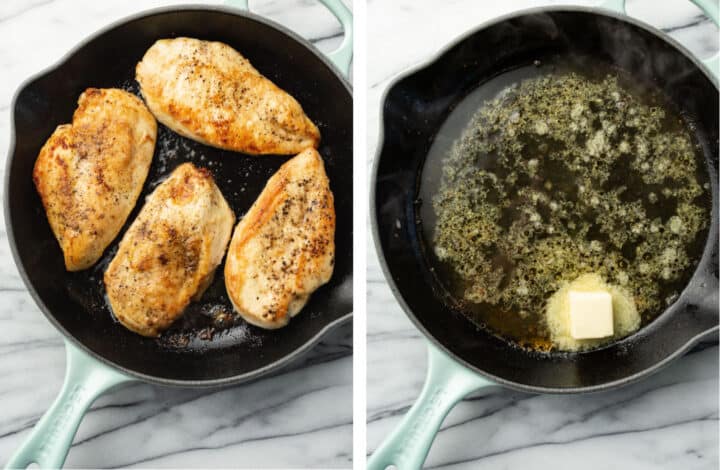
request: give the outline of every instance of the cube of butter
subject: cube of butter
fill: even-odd
[[[570,332],[571,336],[576,339],[594,339],[608,337],[613,335],[613,321],[612,298],[611,293],[604,291],[575,291],[571,290],[569,293],[569,310]]]

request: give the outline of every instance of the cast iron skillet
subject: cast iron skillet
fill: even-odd
[[[402,470],[421,467],[440,424],[453,405],[470,391],[494,383],[529,392],[570,393],[597,391],[620,386],[648,376],[718,329],[718,82],[687,50],[654,28],[621,15],[598,9],[559,7],[523,11],[494,21],[464,36],[427,64],[395,81],[388,89],[383,105],[383,134],[374,168],[371,208],[375,243],[387,280],[404,311],[431,342],[429,374],[423,392],[402,423],[371,458],[369,468],[382,470],[391,464]],[[554,56],[589,56],[624,70],[639,81],[655,83],[696,125],[695,134],[703,149],[713,197],[707,208],[713,217],[702,256],[693,277],[677,301],[656,320],[627,339],[598,350],[572,355],[535,354],[513,346],[476,326],[446,303],[423,253],[422,233],[416,216],[417,200],[423,163],[437,131],[452,108],[469,93],[500,72],[521,67]]]
[[[68,372],[62,393],[8,467],[24,467],[35,461],[42,467],[61,466],[84,411],[101,392],[113,385],[133,379],[160,384],[188,387],[236,384],[278,370],[306,351],[333,327],[352,317],[352,95],[349,83],[310,43],[277,24],[234,8],[189,7],[157,9],[125,19],[94,35],[65,57],[58,65],[29,80],[19,89],[13,104],[14,137],[7,165],[5,188],[5,215],[12,252],[23,280],[41,310],[67,340]],[[335,198],[337,259],[331,281],[314,293],[304,310],[283,329],[271,331],[253,327],[240,320],[212,331],[209,315],[220,309],[233,311],[225,291],[222,266],[201,301],[190,306],[185,318],[159,339],[149,339],[130,332],[114,320],[105,301],[101,275],[117,248],[121,233],[95,268],[79,273],[66,273],[60,249],[51,231],[30,174],[41,146],[59,124],[70,122],[79,94],[88,87],[119,87],[139,93],[134,77],[135,66],[155,40],[179,36],[222,41],[240,51],[258,70],[295,97],[323,133],[320,148]],[[290,156],[249,156],[208,147],[186,139],[159,125],[155,156],[140,199],[124,228],[134,220],[147,194],[178,165],[187,160],[209,169],[239,220],[249,208],[269,178]],[[351,13],[337,0],[323,0],[345,27],[346,41],[331,57],[347,73],[351,51]]]

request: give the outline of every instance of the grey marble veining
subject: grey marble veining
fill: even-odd
[[[460,470],[481,468],[491,470],[529,468],[541,470],[612,469],[697,469],[710,470],[718,468],[718,348],[715,342],[700,346],[668,368],[640,383],[614,391],[581,396],[549,396],[525,394],[495,387],[472,395],[451,411],[428,456],[426,467]],[[523,8],[549,4],[572,4],[593,5],[595,1],[552,1],[508,0],[501,2],[406,0],[370,0],[368,6],[368,167],[370,172],[377,144],[380,100],[390,80],[399,74],[429,59],[444,46],[463,33],[494,17]],[[426,343],[421,333],[413,327],[390,292],[379,266],[372,240],[368,239],[367,346],[368,453],[372,452],[392,429],[418,396],[425,377],[426,363]],[[629,0],[627,9],[629,14],[669,32],[675,39],[701,57],[708,57],[718,49],[717,28],[687,0]]]
[[[65,465],[69,467],[97,467],[349,468],[352,464],[352,328],[348,323],[333,332],[307,356],[279,375],[240,386],[214,390],[186,390],[134,384],[101,397],[83,420]],[[0,223],[0,397],[0,467],[17,447],[58,393],[64,376],[65,356],[61,337],[36,307],[20,279],[11,256],[3,219]],[[103,1],[81,0],[17,0],[0,2],[0,148],[2,152],[1,179],[10,138],[9,109],[13,94],[23,80],[53,64],[88,35],[114,21],[140,11],[164,5],[201,2],[158,0],[131,2],[120,0]],[[341,42],[340,26],[333,16],[314,0],[253,0],[250,9],[296,31],[324,51],[331,51]]]

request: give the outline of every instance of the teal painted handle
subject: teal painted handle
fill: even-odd
[[[692,0],[703,12],[707,16],[718,26],[720,27],[720,7],[718,4],[717,0]],[[707,59],[703,60],[704,64],[712,74],[716,78],[720,80],[720,51],[713,56]]]
[[[703,13],[713,21],[716,25],[720,27],[720,7],[717,0],[690,0],[701,9]],[[720,52],[707,59],[701,60],[705,66],[716,79],[720,79]],[[600,5],[600,7],[608,9],[624,15],[626,14],[626,0],[605,0]]]
[[[342,0],[318,0],[327,7],[339,21],[343,29],[344,37],[340,46],[334,51],[327,54],[328,59],[347,77],[349,76],[351,62],[353,54],[354,28],[353,30],[353,17],[350,11],[345,5]],[[225,0],[227,5],[244,10],[249,11],[248,0]]]
[[[66,340],[66,354],[67,360],[65,380],[60,393],[50,408],[38,422],[27,439],[6,464],[7,469],[21,469],[35,463],[41,468],[58,468],[62,467],[79,425],[86,411],[99,395],[112,387],[133,380],[101,363]]]
[[[419,398],[404,417],[400,423],[368,460],[368,470],[384,470],[392,465],[399,470],[408,470],[421,469],[436,435],[444,419],[455,404],[472,391],[495,384],[453,360],[433,345],[429,345],[429,363],[427,379]]]

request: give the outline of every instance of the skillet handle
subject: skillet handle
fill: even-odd
[[[340,46],[334,51],[326,54],[327,58],[341,71],[346,78],[349,76],[351,62],[353,54],[354,28],[353,30],[353,17],[350,11],[345,5],[342,0],[319,0],[340,22],[344,33],[344,37]],[[243,10],[249,11],[249,0],[225,0],[227,5]]]
[[[715,23],[715,25],[720,27],[720,9],[717,0],[691,0],[705,15]],[[701,60],[707,69],[716,79],[720,79],[720,52],[707,59]],[[599,6],[613,11],[626,16],[626,0],[604,0]]]
[[[6,464],[7,469],[25,468],[34,463],[41,468],[58,468],[62,467],[79,425],[86,411],[99,395],[114,386],[133,380],[96,360],[66,340],[66,372],[64,384],[59,395],[48,411],[37,423],[27,439]]]
[[[372,470],[384,470],[391,467],[401,470],[410,470],[421,469],[436,435],[443,421],[449,412],[464,396],[477,389],[495,384],[456,362],[430,343],[428,349],[429,361],[428,374],[422,391],[418,399],[392,433],[385,440],[369,459],[367,469]]]
[[[703,11],[703,13],[713,21],[715,25],[720,27],[720,8],[716,0],[690,0]],[[717,52],[716,54],[709,58],[702,61],[706,67],[716,79],[720,80],[720,52]]]

